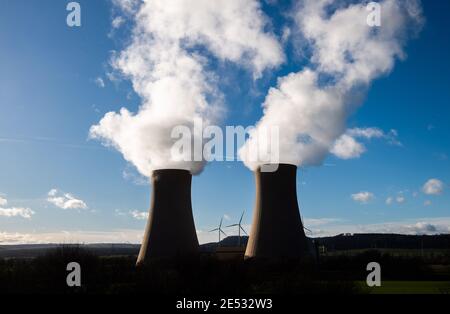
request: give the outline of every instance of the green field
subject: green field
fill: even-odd
[[[383,281],[381,287],[367,287],[365,282],[360,282],[361,286],[370,294],[450,294],[450,281]]]
[[[422,250],[418,249],[395,249],[381,248],[375,250],[381,254],[388,254],[395,257],[415,257],[432,258],[442,256],[450,255],[450,249],[426,249]],[[353,256],[358,255],[364,253],[368,251],[372,251],[375,249],[354,249],[352,250],[343,250],[328,252],[320,255],[323,256],[337,256],[346,255]]]

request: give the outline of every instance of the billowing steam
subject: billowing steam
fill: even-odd
[[[243,1],[239,0],[179,0],[175,1],[157,0],[145,0],[136,5],[137,1],[126,0],[122,7],[134,20],[135,24],[130,45],[113,60],[113,66],[131,79],[135,91],[142,99],[142,104],[136,114],[122,108],[119,113],[108,112],[97,125],[91,127],[90,135],[119,150],[126,160],[134,164],[141,174],[149,177],[154,169],[172,168],[189,170],[194,174],[200,172],[204,165],[204,161],[181,161],[171,155],[171,148],[176,140],[171,137],[174,126],[183,125],[191,128],[195,119],[203,119],[203,128],[216,122],[223,113],[222,96],[215,83],[216,79],[215,74],[207,70],[210,55],[220,60],[234,62],[246,67],[252,72],[255,79],[260,77],[265,69],[275,67],[284,61],[284,54],[277,40],[271,34],[266,32],[267,22],[256,0]],[[192,160],[191,156],[185,156],[184,160]],[[201,137],[201,133],[192,135]]]
[[[333,147],[337,139],[346,132],[346,119],[363,101],[365,93],[373,80],[390,72],[396,60],[404,58],[403,46],[411,33],[419,30],[422,24],[422,15],[420,2],[413,0],[398,1],[394,0],[380,1],[381,9],[381,27],[370,27],[367,21],[368,14],[367,3],[344,5],[344,1],[322,0],[303,0],[298,7],[295,19],[299,32],[312,50],[311,64],[300,72],[287,75],[278,79],[277,87],[270,89],[263,105],[264,114],[253,133],[240,151],[240,156],[248,167],[253,170],[277,154],[273,154],[270,147],[263,147],[267,141],[258,140],[258,129],[279,128],[279,160],[273,161],[304,166],[321,164],[331,149],[335,151],[339,148],[339,153],[344,156],[357,155],[363,148],[348,141],[349,137],[342,139],[338,147]],[[347,147],[354,151],[347,152],[341,151]],[[348,139],[345,146],[342,141]]]

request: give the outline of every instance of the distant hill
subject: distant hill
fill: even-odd
[[[319,245],[325,246],[328,251],[333,251],[359,249],[411,249],[450,249],[450,234],[436,235],[411,235],[389,234],[343,234],[331,237],[315,238],[314,241]]]
[[[333,237],[311,238],[319,246],[324,246],[327,251],[335,251],[367,249],[435,249],[450,250],[450,234],[438,235],[410,235],[388,234],[342,234]],[[61,244],[31,244],[27,245],[0,245],[0,258],[33,258],[44,254],[51,250],[61,246]],[[140,248],[140,244],[120,244],[109,243],[105,244],[90,244],[76,245],[87,249],[100,256],[120,256],[137,255]],[[230,236],[220,241],[220,246],[225,247],[234,247],[238,246],[239,240],[239,236]],[[200,252],[207,253],[215,252],[219,244],[215,242],[200,245]],[[248,235],[241,237],[241,245],[246,247],[248,240]]]
[[[0,258],[34,258],[42,255],[63,245],[66,246],[79,246],[89,250],[95,254],[101,256],[109,256],[132,255],[137,255],[141,246],[137,244],[105,244],[101,243],[102,244],[35,244],[13,245],[0,245]]]
[[[224,239],[220,241],[220,246],[225,247],[235,247],[239,245],[239,236],[229,236]],[[208,243],[200,245],[200,251],[203,252],[215,252],[216,250],[219,245],[219,243],[215,242],[210,242],[212,243]],[[246,246],[248,241],[248,236],[242,236],[241,239],[241,244],[242,246]]]

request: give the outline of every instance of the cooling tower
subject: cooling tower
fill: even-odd
[[[158,258],[165,258],[184,257],[197,253],[199,246],[192,212],[191,197],[191,184],[192,176],[189,171],[185,170],[172,169],[154,170],[152,177],[152,191],[150,212],[142,244],[138,258],[137,264],[140,264],[149,259]]]
[[[285,164],[280,164],[277,171],[273,172],[263,172],[259,169],[255,172],[256,186],[256,200],[251,231],[245,254],[245,258],[265,258],[269,259],[300,258],[307,255],[307,240],[305,235],[297,201],[296,184],[296,178],[297,166]]]

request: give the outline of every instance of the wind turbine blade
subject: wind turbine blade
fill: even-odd
[[[219,230],[218,228],[214,229],[213,229],[208,232],[213,232]]]
[[[227,234],[221,230],[219,231],[226,236],[227,236]]]
[[[237,226],[240,224],[234,224],[226,226],[226,228],[231,227]]]
[[[241,224],[243,217],[245,213],[245,209],[242,213],[241,218],[240,216],[239,224]]]
[[[244,235],[248,235],[246,231],[240,226],[240,229],[246,234]]]
[[[223,218],[222,216],[219,226],[219,228],[222,226]]]

